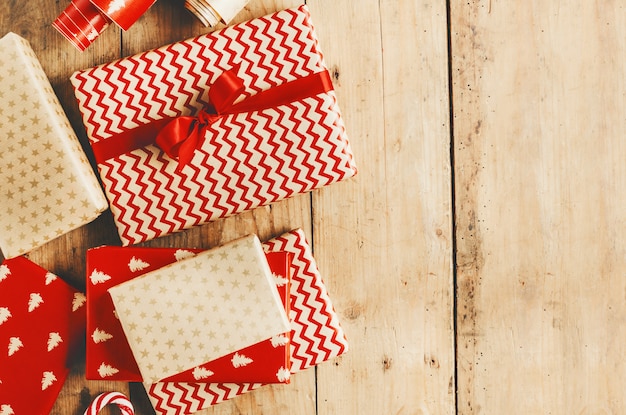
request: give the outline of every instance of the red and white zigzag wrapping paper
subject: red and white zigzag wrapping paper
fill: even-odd
[[[292,332],[291,343],[291,373],[296,373],[343,354],[348,350],[348,344],[327,292],[303,231],[298,229],[263,243],[266,252],[288,252],[293,254],[291,288],[291,305],[290,316]],[[187,383],[163,382],[154,384],[144,384],[153,407],[158,415],[188,415],[258,388],[263,384],[205,383]]]
[[[190,163],[178,170],[178,163],[153,144],[105,157],[96,156],[99,170],[122,243],[134,244],[306,192],[354,176],[356,168],[334,91],[330,90],[270,108],[221,116],[209,126]],[[110,146],[121,133],[169,117],[194,115],[208,104],[208,89],[222,73],[236,69],[245,86],[243,98],[327,71],[306,6],[282,11],[204,35],[73,74],[71,78],[91,146]]]

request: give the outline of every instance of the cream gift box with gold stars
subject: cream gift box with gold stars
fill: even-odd
[[[251,235],[169,265],[108,289],[117,314],[144,381],[148,383],[154,383],[184,371],[196,368],[202,369],[202,365],[241,349],[290,331],[290,324],[261,244],[256,236]]]
[[[37,58],[27,41],[14,33],[9,33],[0,39],[0,184],[0,248],[5,258],[11,258],[28,252],[59,236],[96,219],[108,206],[94,172]]]

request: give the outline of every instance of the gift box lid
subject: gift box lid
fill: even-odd
[[[76,350],[84,335],[85,327],[85,296],[67,284],[61,279],[23,257],[5,260],[0,267],[0,410],[8,414],[48,414],[53,405],[69,371],[67,364],[68,359]]]
[[[290,347],[291,355],[291,373],[294,374],[348,352],[348,343],[322,278],[303,230],[296,229],[265,242],[263,246],[266,252],[288,252],[293,255],[291,263],[290,316],[292,330]],[[199,383],[160,382],[152,384],[143,383],[153,407],[158,415],[188,415],[261,387],[262,383]]]
[[[103,379],[121,381],[142,381],[141,375],[126,339],[121,325],[114,312],[114,307],[108,292],[109,288],[179,260],[193,256],[203,250],[193,249],[129,247],[103,246],[87,250],[87,312],[86,377],[90,379]],[[275,375],[283,368],[290,369],[289,343],[290,333],[285,333],[218,359],[210,364],[189,370],[176,375],[168,380],[184,381],[239,382],[245,381],[264,382],[288,382],[289,378],[284,376],[280,379]],[[268,262],[282,301],[287,312],[289,308],[289,253],[266,253]]]
[[[0,40],[0,147],[0,184],[0,248],[5,258],[10,258],[26,253],[63,234],[90,222],[109,206],[95,175],[36,56],[27,41],[14,33],[9,33]]]
[[[171,264],[109,289],[110,294],[127,339],[144,380],[152,383],[204,364],[228,354],[289,331],[289,322],[259,240],[254,234]]]

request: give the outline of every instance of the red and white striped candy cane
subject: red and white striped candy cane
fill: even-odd
[[[122,415],[134,415],[134,409],[132,404],[128,398],[123,394],[119,392],[106,392],[108,393],[103,393],[97,396],[85,412],[84,415],[96,415],[106,406],[110,404],[117,405],[120,410]]]

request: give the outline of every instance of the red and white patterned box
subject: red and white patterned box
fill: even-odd
[[[87,250],[87,311],[86,378],[96,380],[109,380],[139,382],[142,378],[108,292],[109,288],[182,259],[189,257],[203,251],[194,249],[156,248],[104,246]],[[184,372],[170,379],[170,381],[186,382],[204,381],[204,376],[211,372],[205,379],[215,382],[229,381],[234,382],[249,381],[274,383],[279,381],[276,375],[281,368],[290,368],[288,333],[239,351],[237,355],[247,357],[251,362],[245,365],[240,365],[234,370],[233,360],[243,360],[232,353],[211,363],[203,366],[205,370],[196,372],[190,371]],[[268,253],[266,256],[280,295],[287,311],[289,310],[289,255],[285,253]]]
[[[0,414],[49,414],[69,372],[67,365],[68,357],[75,353],[84,335],[85,329],[85,296],[67,284],[61,279],[22,256],[4,261],[0,266]]]
[[[310,247],[302,230],[296,229],[264,243],[265,252],[287,252],[293,255],[291,266],[291,309],[290,313],[291,329],[291,373],[294,374],[343,354],[348,351],[348,343],[316,264]],[[191,414],[263,386],[261,383],[199,383],[162,382],[153,384],[144,384],[157,415],[184,415]]]
[[[134,244],[303,193],[354,176],[356,168],[330,76],[324,63],[308,10],[302,7],[286,10],[207,34],[75,73],[71,80],[119,234],[123,245]]]

